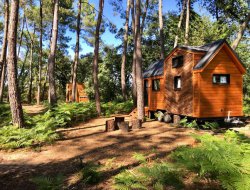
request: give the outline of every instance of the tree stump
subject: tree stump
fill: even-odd
[[[134,120],[132,120],[132,129],[138,129],[142,128],[142,120],[136,119]]]
[[[118,129],[119,129],[119,127],[120,123],[125,121],[125,117],[115,117],[115,128]]]
[[[119,125],[119,129],[123,132],[129,132],[129,122],[120,122]]]
[[[180,122],[180,116],[178,115],[174,115],[173,118],[173,123],[175,124],[179,124]]]
[[[107,132],[111,131],[115,131],[115,122],[112,118],[112,120],[107,120],[106,122],[105,131]]]

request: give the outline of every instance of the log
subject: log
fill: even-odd
[[[175,124],[179,124],[180,122],[180,116],[178,115],[174,115],[173,118],[173,123]]]
[[[115,131],[116,130],[115,126],[115,122],[112,118],[112,120],[107,120],[106,122],[105,131],[107,132],[111,131]]]
[[[134,120],[132,120],[132,129],[138,129],[142,128],[142,120],[136,119]]]
[[[119,127],[120,123],[125,121],[125,117],[115,117],[115,128],[118,129],[119,129]]]
[[[129,122],[120,122],[119,125],[119,129],[123,132],[129,132]]]

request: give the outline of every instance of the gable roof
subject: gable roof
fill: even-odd
[[[146,78],[155,76],[159,76],[163,75],[164,60],[162,59],[160,60],[159,60],[151,64],[150,65],[145,71],[143,74],[143,77]]]
[[[243,68],[245,68],[243,64],[236,53],[235,52],[227,42],[225,39],[221,39],[201,46],[185,46],[183,45],[179,46],[179,45],[171,51],[170,56],[176,49],[180,49],[194,51],[204,52],[205,54],[200,60],[194,67],[193,70],[199,70],[205,67],[210,60],[216,53],[219,48],[225,43],[239,62]],[[159,61],[154,63],[149,66],[147,70],[143,73],[143,77],[146,78],[154,76],[158,76],[163,75],[163,72],[164,60],[159,60]]]

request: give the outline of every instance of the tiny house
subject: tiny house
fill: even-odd
[[[243,116],[243,76],[246,70],[236,53],[225,40],[219,40],[212,43],[201,46],[178,46],[171,51],[167,57],[163,60],[158,61],[150,65],[143,75],[144,79],[144,94],[146,110],[150,113],[154,112],[158,110],[167,111],[168,113],[196,118],[214,118],[230,116]]]
[[[86,91],[85,92],[85,87],[83,83],[82,84],[78,83],[77,82],[76,91],[76,102],[89,102],[89,101]],[[66,83],[66,102],[71,102],[72,100],[72,83],[68,83],[67,85]]]

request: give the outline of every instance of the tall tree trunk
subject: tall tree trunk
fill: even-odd
[[[17,35],[18,13],[19,9],[19,0],[12,0],[9,26],[8,43],[8,82],[9,94],[10,106],[12,115],[12,119],[13,125],[17,125],[19,127],[24,127],[24,120],[23,113],[20,96],[18,87],[17,82],[17,57],[16,53]]]
[[[234,49],[234,51],[237,47],[239,43],[242,38],[242,36],[243,36],[246,29],[250,20],[250,12],[249,12],[246,18],[242,24],[241,23],[240,28],[239,30],[236,38],[232,44],[232,49]]]
[[[182,8],[179,21],[178,24],[177,33],[175,37],[174,48],[178,45],[178,36],[180,32],[181,26],[183,20],[186,3],[186,0],[182,0]]]
[[[41,77],[42,73],[42,65],[43,49],[43,41],[42,43],[43,37],[43,0],[40,0],[40,12],[39,10],[40,14],[40,30],[39,51],[38,69],[38,76],[37,93],[37,105],[41,104],[40,103],[41,97],[40,98],[41,92],[41,81],[42,75]]]
[[[187,45],[189,44],[189,28],[190,14],[190,0],[187,0],[186,5],[186,19],[185,34],[185,43],[184,41],[185,45]]]
[[[128,35],[129,18],[130,8],[130,0],[127,0],[126,18],[125,26],[124,30],[125,29],[124,37],[123,48],[122,62],[121,67],[121,81],[122,95],[124,100],[127,100],[126,89],[126,71],[125,67],[127,59],[127,51]]]
[[[7,65],[6,60],[3,66],[3,68],[1,74],[0,90],[0,102],[3,102],[3,96],[4,88],[6,73],[6,69]]]
[[[143,13],[142,16],[140,29],[141,31],[140,32],[142,37],[143,33],[144,27],[147,14],[147,12],[149,4],[149,0],[146,0]]]
[[[48,78],[48,67],[47,67],[45,76],[45,80],[44,80],[42,93],[41,100],[44,101],[45,99],[46,86]]]
[[[35,22],[34,24],[33,28],[34,26],[33,36],[31,36],[28,30],[28,27],[27,30],[30,37],[30,42],[31,40],[30,47],[31,51],[30,53],[30,57],[29,72],[29,80],[28,91],[27,102],[30,104],[32,101],[32,94],[33,78],[33,51],[34,43],[35,27]]]
[[[131,8],[132,22],[133,38],[134,47],[133,51],[133,55],[132,72],[132,92],[133,104],[135,108],[137,104],[137,95],[136,78],[136,45],[135,28],[135,8],[134,1],[136,0],[131,0]]]
[[[95,95],[96,109],[99,116],[101,113],[100,96],[99,88],[98,75],[98,67],[99,49],[99,41],[100,35],[99,37],[101,23],[102,21],[102,17],[104,5],[104,0],[99,0],[99,9],[97,21],[95,36],[95,47],[94,52],[93,69],[93,77],[94,85]]]
[[[3,39],[2,50],[0,60],[0,102],[4,101],[3,100],[3,92],[5,80],[6,67],[6,63],[7,47],[8,30],[9,14],[9,0],[5,0],[4,8],[5,10],[4,17],[4,35]]]
[[[164,48],[164,38],[163,27],[163,23],[162,8],[162,0],[159,0],[159,23],[160,35],[160,39],[161,53],[160,58],[163,59],[164,59],[164,51],[165,53]]]
[[[80,34],[81,28],[80,30],[81,18],[81,0],[79,0],[78,4],[78,8],[77,25],[77,29],[76,34],[77,32],[76,39],[75,56],[75,58],[73,68],[72,85],[72,101],[75,102],[76,100],[76,91],[77,93],[76,88],[77,84],[76,81],[77,69],[79,61],[79,57],[80,41]]]
[[[136,0],[136,16],[135,20],[136,32],[135,36],[136,38],[136,75],[137,93],[137,103],[138,119],[143,120],[144,118],[144,104],[143,87],[142,68],[142,57],[141,42],[140,23],[140,15],[141,11],[140,10],[141,4],[141,0]]]
[[[19,58],[20,56],[20,50],[22,45],[23,35],[24,31],[23,33],[24,29],[24,28],[26,21],[26,17],[24,13],[23,17],[22,26],[21,30],[20,41],[18,49],[17,57]]]
[[[57,102],[56,92],[55,79],[55,59],[57,43],[58,29],[58,20],[59,4],[59,0],[55,0],[54,7],[53,26],[53,28],[51,42],[50,52],[48,60],[48,70],[49,88],[49,102],[52,106],[56,104]]]

